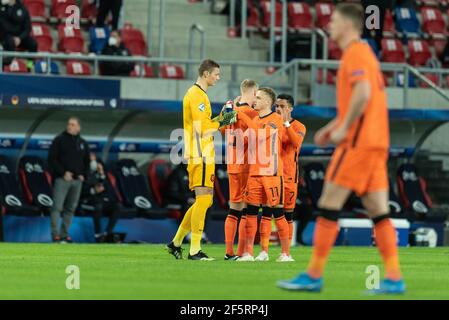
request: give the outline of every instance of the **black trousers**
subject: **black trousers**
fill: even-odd
[[[37,44],[36,40],[30,36],[28,36],[22,40],[19,46],[19,48],[23,49],[29,52],[37,52],[38,45]],[[16,47],[14,39],[14,36],[7,35],[2,38],[1,43],[5,51],[16,51]]]
[[[99,27],[104,27],[105,23],[105,21],[109,12],[113,13],[112,14],[112,27],[113,31],[118,29],[118,24],[120,12],[122,4],[122,0],[100,0],[96,24]]]
[[[94,207],[93,217],[94,223],[94,230],[96,235],[102,233],[101,228],[101,219],[104,215],[109,217],[108,224],[105,231],[107,234],[111,234],[119,218],[122,208],[120,203],[116,202],[109,202],[105,201],[102,197],[94,197],[87,202]]]

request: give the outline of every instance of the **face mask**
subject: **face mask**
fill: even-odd
[[[10,1],[11,0],[1,0],[1,4],[4,5],[8,5]]]
[[[94,160],[90,162],[90,170],[92,171],[96,171],[97,169],[97,161]]]
[[[116,46],[117,44],[117,39],[114,37],[109,37],[109,38],[108,42],[109,46]]]

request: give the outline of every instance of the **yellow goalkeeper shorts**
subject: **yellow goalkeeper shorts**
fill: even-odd
[[[189,162],[187,168],[188,173],[189,177],[189,187],[192,191],[196,187],[207,187],[212,188],[214,187],[215,173],[215,163],[196,162],[194,163]]]

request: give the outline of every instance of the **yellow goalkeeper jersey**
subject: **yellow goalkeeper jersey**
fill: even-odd
[[[219,123],[211,120],[212,112],[210,101],[205,91],[197,84],[194,84],[187,92],[183,100],[183,120],[184,132],[185,152],[184,157],[191,163],[200,161],[207,161],[213,164],[215,155],[213,136],[212,134],[219,128]]]

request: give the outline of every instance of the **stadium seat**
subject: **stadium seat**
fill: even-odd
[[[389,181],[389,202],[388,202],[390,210],[390,214],[394,217],[398,217],[403,211],[402,205],[396,193],[391,178]]]
[[[33,23],[32,26],[31,36],[37,41],[38,45],[38,51],[41,52],[53,52],[53,39],[51,35],[50,30],[48,26],[44,24]]]
[[[48,172],[42,159],[34,156],[25,156],[20,159],[19,164],[19,176],[22,188],[24,192],[25,198],[29,205],[33,205],[41,209],[44,213],[49,214],[50,210],[53,205],[52,195],[51,178],[50,173]]]
[[[445,37],[441,38],[433,38],[430,42],[431,46],[433,46],[435,53],[437,57],[440,57],[444,50],[447,44],[447,38]],[[446,65],[445,67],[447,67]]]
[[[98,54],[100,54],[103,49],[108,42],[109,37],[111,32],[109,28],[107,27],[91,27],[89,30],[90,43],[89,47],[89,51]]]
[[[165,64],[160,66],[160,73],[159,71],[160,78],[167,79],[184,79],[184,73],[183,69],[179,66],[177,65],[173,65]]]
[[[431,35],[438,34],[446,34],[446,23],[441,12],[438,8],[430,7],[421,7],[421,12],[423,31]]]
[[[440,78],[438,74],[432,73],[424,73],[423,75],[429,79],[432,83],[438,86],[439,86]],[[430,86],[426,83],[422,81],[420,81],[420,87],[423,88],[429,88]]]
[[[252,29],[256,29],[260,27],[260,16],[258,10],[253,6],[249,4],[252,2],[248,2],[248,10],[249,12],[247,20],[247,28]]]
[[[142,69],[140,64],[135,64],[134,69],[131,73],[130,76],[133,77],[138,77],[153,78],[155,77],[154,72],[151,66],[144,64]]]
[[[10,64],[4,67],[4,71],[8,73],[29,73],[29,71],[27,67],[26,61],[21,59],[16,59],[15,57]]]
[[[63,52],[68,53],[84,53],[84,40],[82,34],[80,30],[72,27],[66,27],[64,23],[58,26],[59,49]]]
[[[317,80],[316,78],[317,83],[322,84],[324,83],[330,85],[335,85],[336,83],[336,72],[333,70],[327,69],[326,75],[326,79],[323,79],[324,75],[324,70],[322,69],[318,69],[317,74]]]
[[[416,12],[412,8],[404,7],[397,7],[395,10],[396,25],[397,31],[403,33],[407,35],[414,34],[420,34],[420,24]]]
[[[342,51],[337,44],[337,43],[331,40],[329,40],[328,45],[328,53],[329,59],[338,60],[340,60],[342,55]]]
[[[142,32],[139,30],[134,28],[128,24],[120,31],[122,40],[125,45],[131,53],[133,55],[147,56],[148,52],[147,45]]]
[[[405,58],[405,54],[404,49],[402,44],[399,40],[393,39],[383,39],[381,43],[382,49],[382,51],[381,60],[385,62],[398,63],[405,63],[406,59]]]
[[[130,159],[120,159],[115,165],[114,174],[116,178],[116,183],[125,207],[130,208],[137,209],[141,216],[157,219],[162,219],[167,217],[167,210],[163,209],[158,205],[151,192],[147,184],[147,181],[139,170],[134,160]]]
[[[66,62],[67,75],[71,75],[80,76],[85,76],[92,75],[91,69],[89,64],[87,62],[81,61],[76,61],[70,60]]]
[[[315,163],[310,163],[304,166],[304,178],[309,196],[313,206],[316,208],[318,207],[318,201],[321,196],[323,187],[325,174],[325,168],[321,163],[317,163],[313,162]]]
[[[427,215],[432,207],[432,202],[426,190],[426,184],[423,178],[419,174],[417,168],[412,164],[408,163],[400,166],[397,172],[397,181],[400,197],[403,204],[406,209],[411,211],[421,217]]]
[[[37,74],[46,74],[48,70],[47,65],[48,65],[47,61],[41,60],[36,60],[34,64],[34,72]],[[56,75],[60,74],[59,68],[57,63],[53,61],[51,61],[50,68],[50,74]]]
[[[433,6],[438,7],[440,3],[444,3],[444,1],[432,0],[417,0],[416,3],[421,6]]]
[[[413,66],[424,66],[431,57],[432,57],[429,46],[427,42],[428,41],[420,40],[409,40],[408,42],[409,58],[409,63]]]
[[[310,9],[309,5],[306,3],[301,3],[295,2],[288,4],[288,23],[289,27],[297,30],[300,29],[312,29],[314,25],[313,22],[313,18]]]
[[[326,30],[328,29],[328,23],[329,25],[331,15],[334,9],[334,5],[331,3],[324,3],[320,2],[315,4],[316,18],[316,26],[319,28]]]
[[[66,13],[66,10],[68,6],[77,6],[76,0],[52,0],[51,9],[51,16],[60,19],[66,18],[71,13]]]
[[[262,27],[269,28],[271,25],[271,1],[264,1],[261,3],[261,7],[263,12],[263,23]],[[282,5],[280,2],[276,2],[275,5],[275,26],[277,27],[281,27],[282,23]]]
[[[400,87],[404,87],[405,83],[405,77],[404,73],[400,72],[396,74],[396,86]],[[411,88],[417,88],[416,79],[414,75],[410,73],[409,76],[409,83],[408,87]],[[385,73],[388,78],[392,77],[392,76],[389,72]]]
[[[2,211],[6,213],[6,214],[17,215],[35,216],[40,215],[39,209],[33,206],[26,204],[21,190],[14,171],[13,166],[10,159],[4,156],[0,156],[0,204],[2,208]]]
[[[386,37],[390,38],[395,36],[396,32],[395,24],[391,10],[386,10],[385,13],[384,21],[383,36]]]
[[[47,16],[46,13],[45,0],[23,0],[22,2],[26,7],[29,12],[30,15],[33,20],[37,19],[40,20],[45,20]]]
[[[147,173],[149,185],[156,201],[161,207],[163,204],[162,192],[166,189],[167,185],[167,179],[171,172],[171,168],[168,162],[162,159],[155,159],[149,164]]]
[[[97,11],[96,0],[83,0],[82,3],[81,14],[81,18],[85,19],[92,20],[96,19],[97,15]]]

